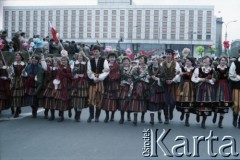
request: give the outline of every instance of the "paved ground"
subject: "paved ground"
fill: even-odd
[[[158,134],[159,138],[164,128],[166,131],[171,128],[171,130],[164,140],[165,146],[171,150],[174,145],[182,143],[184,141],[174,141],[175,137],[182,135],[189,139],[189,151],[193,153],[193,136],[203,136],[208,137],[211,129],[213,132],[213,136],[218,136],[219,140],[213,142],[213,151],[219,155],[215,159],[227,159],[219,154],[219,148],[223,145],[230,143],[230,139],[224,142],[220,141],[223,137],[229,135],[236,139],[236,151],[240,153],[240,129],[232,127],[232,114],[231,110],[224,120],[224,129],[219,129],[216,124],[212,124],[211,119],[207,118],[207,129],[201,129],[200,124],[196,123],[194,114],[190,118],[191,127],[186,127],[179,119],[179,113],[175,111],[174,119],[167,125],[156,123],[152,128],[149,123],[149,113],[146,114],[146,124],[137,123],[139,124],[134,128],[131,121],[121,125],[117,123],[120,118],[119,112],[116,114],[114,122],[104,123],[105,112],[102,112],[99,123],[92,122],[90,124],[86,122],[88,117],[88,108],[83,111],[80,123],[76,123],[73,118],[69,119],[65,112],[65,121],[61,123],[54,121],[51,122],[43,118],[43,110],[40,108],[37,119],[31,118],[30,107],[23,108],[23,113],[21,117],[17,119],[10,118],[10,110],[3,111],[0,117],[0,160],[136,160],[143,159],[147,160],[172,159],[213,159],[212,157],[208,155],[208,141],[200,142],[199,147],[199,153],[200,157],[184,156],[180,158],[174,156],[170,157],[165,156],[159,146],[157,149],[158,157],[143,157],[142,153],[144,145],[142,130],[147,129],[152,129],[155,133],[155,129],[159,129]],[[236,157],[230,155],[229,159],[240,159],[240,156]],[[230,148],[226,148],[225,153],[230,152]],[[183,152],[183,148],[180,148],[177,153]]]

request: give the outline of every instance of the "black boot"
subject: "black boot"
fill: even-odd
[[[53,121],[55,118],[55,110],[53,109],[51,109],[51,118],[50,116],[49,121]]]
[[[237,127],[238,113],[237,115],[233,115],[233,126],[236,127]]]
[[[113,122],[114,120],[115,111],[112,111],[110,121]]]
[[[102,110],[97,107],[96,110],[95,118],[95,122],[99,122],[99,118],[101,111]]]
[[[131,112],[129,110],[127,113],[127,117],[128,121],[131,121],[131,115],[130,117]]]
[[[124,111],[121,111],[121,118],[119,122],[119,124],[123,124],[124,122]]]
[[[161,123],[162,123],[161,115],[161,111],[158,111],[158,122]]]
[[[206,128],[205,123],[207,118],[208,117],[204,115],[202,121],[201,126],[204,130]]]
[[[154,113],[150,113],[150,124],[153,125],[154,125]]]
[[[180,120],[183,121],[184,117],[184,112],[181,112]]]
[[[168,114],[168,108],[164,108],[164,112],[165,120],[164,124],[169,124],[169,120],[168,116],[169,112]]]
[[[19,113],[20,109],[18,106],[15,112],[14,117],[15,118],[19,117]]]
[[[137,124],[137,117],[138,113],[134,113],[134,120],[133,123],[135,127]]]
[[[240,117],[239,115],[238,122],[238,128],[240,128]]]
[[[32,118],[36,118],[37,116],[37,110],[35,106],[31,106],[32,108]]]
[[[77,115],[75,120],[76,122],[80,122],[80,119],[81,111],[77,111]]]
[[[68,115],[70,119],[72,116],[72,112],[70,108],[68,111]]]
[[[190,116],[188,112],[186,115],[185,124],[185,126],[189,127],[190,126],[189,123],[189,116]]]
[[[172,120],[173,118],[173,113],[174,107],[170,106],[169,111],[169,119]]]
[[[59,111],[60,119],[59,118],[58,122],[63,122],[64,120],[64,112],[63,111]]]
[[[216,122],[217,117],[217,113],[215,111],[214,114],[212,122],[215,124]]]
[[[89,117],[87,121],[89,124],[92,120],[93,118],[94,120],[94,106],[89,106]]]
[[[74,108],[75,114],[74,118],[75,120],[76,122],[77,120],[77,115],[78,117],[77,112],[77,108]]]
[[[223,128],[222,123],[224,117],[222,116],[220,116],[218,126],[219,128]]]
[[[145,123],[145,112],[142,112],[141,119],[141,123]]]
[[[11,112],[13,116],[15,112],[14,107],[11,107]]]
[[[104,120],[104,121],[106,124],[109,120],[109,111],[105,111],[106,115],[105,119]]]
[[[44,118],[47,119],[48,119],[48,113],[49,109],[45,109],[44,112]]]
[[[197,113],[196,118],[196,120],[199,124],[200,120],[200,117]]]

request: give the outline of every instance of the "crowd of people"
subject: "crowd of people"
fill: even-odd
[[[208,56],[203,57],[201,63],[198,65],[193,57],[186,56],[177,61],[174,57],[175,51],[171,49],[166,49],[164,57],[153,55],[146,56],[140,54],[133,60],[126,55],[119,60],[115,51],[109,51],[106,57],[101,55],[103,48],[98,45],[94,45],[91,49],[92,55],[87,54],[82,50],[76,49],[74,52],[74,62],[70,63],[68,56],[69,50],[61,50],[61,57],[44,57],[45,51],[41,49],[39,54],[33,54],[25,62],[20,49],[15,50],[15,59],[12,65],[6,66],[3,59],[0,59],[0,111],[11,108],[15,119],[21,114],[21,108],[25,106],[31,106],[33,119],[37,117],[37,111],[39,107],[45,108],[44,117],[51,121],[55,120],[55,112],[58,111],[59,121],[64,121],[64,112],[67,111],[69,117],[72,117],[72,108],[75,112],[75,121],[80,122],[82,109],[89,108],[89,117],[87,122],[99,122],[99,118],[101,111],[105,111],[105,118],[103,122],[114,121],[115,112],[119,111],[121,116],[119,123],[122,124],[125,122],[125,114],[127,114],[127,122],[132,120],[135,127],[138,122],[138,116],[141,115],[141,123],[145,123],[145,114],[147,111],[150,115],[150,124],[154,125],[154,116],[156,115],[159,123],[169,124],[172,119],[175,107],[181,113],[180,120],[185,120],[185,126],[190,126],[189,119],[190,115],[195,115],[197,123],[201,121],[201,127],[206,128],[205,123],[208,117],[212,116],[212,122],[216,123],[218,114],[219,114],[218,127],[223,128],[222,122],[224,118],[224,114],[228,113],[231,107],[233,110],[233,126],[240,128],[240,116],[238,116],[240,104],[240,49],[239,52],[239,58],[230,63],[228,58],[223,56],[218,59],[218,62],[213,65],[213,59]],[[164,115],[164,122],[162,119],[162,112]]]

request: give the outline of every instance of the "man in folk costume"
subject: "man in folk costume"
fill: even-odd
[[[229,71],[229,77],[232,81],[233,97],[234,106],[233,107],[233,126],[236,127],[240,128],[240,118],[239,114],[240,108],[240,48],[238,51],[238,59],[231,64]]]
[[[110,110],[112,112],[111,116],[110,121],[114,121],[114,114],[118,107],[117,102],[119,94],[120,82],[120,67],[116,60],[117,60],[117,56],[114,52],[110,52],[108,55],[109,66],[110,70],[109,74],[107,77],[104,81],[104,89],[105,89],[103,97],[102,106],[106,113],[106,117],[104,121],[106,124],[109,120],[109,114]]]
[[[45,69],[46,67],[46,63],[43,58],[43,60],[41,60],[41,64],[39,63],[40,59],[40,57],[36,55],[35,55],[31,57],[31,63],[27,66],[25,70],[25,74],[27,77],[26,81],[25,82],[25,105],[27,106],[31,106],[32,108],[32,114],[33,118],[36,118],[39,105],[39,100],[40,92],[42,88],[43,77],[44,71],[42,67],[43,65]],[[42,102],[41,105],[43,104]]]
[[[179,65],[174,59],[174,50],[170,49],[167,49],[166,51],[165,49],[166,59],[162,64],[166,77],[165,78],[165,101],[164,110],[165,122],[163,123],[167,124],[169,123],[169,119],[172,120],[173,118],[173,111],[175,106],[176,98],[177,83],[180,82],[180,77],[181,69]]]
[[[207,56],[203,58],[203,66],[195,69],[193,75],[191,79],[194,83],[197,83],[196,88],[196,100],[195,105],[196,103],[195,111],[196,109],[195,113],[197,114],[197,122],[199,122],[200,116],[204,117],[202,119],[201,127],[205,129],[206,128],[205,124],[207,117],[207,116],[211,116],[211,113],[213,109],[213,104],[217,103],[216,102],[215,86],[214,85],[216,81],[216,76],[215,71],[211,67],[212,61],[210,57]]]
[[[107,60],[100,56],[101,48],[100,46],[94,46],[92,50],[93,50],[93,54],[94,58],[92,58],[89,62],[88,60],[87,68],[87,72],[89,79],[89,109],[90,115],[88,119],[88,122],[92,122],[91,121],[94,117],[94,106],[96,106],[95,122],[99,122],[99,118],[101,111],[102,101],[104,90],[103,80],[108,76],[109,72],[109,65],[107,61]]]

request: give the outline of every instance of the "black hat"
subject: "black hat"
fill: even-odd
[[[166,55],[167,53],[171,53],[173,56],[175,53],[176,52],[172,49],[166,49],[165,51]]]
[[[116,53],[112,52],[109,52],[108,56],[106,57],[109,58],[110,56],[114,56],[116,59],[117,57]]]
[[[94,45],[92,49],[93,50],[97,50],[101,51],[101,47],[98,45]]]

